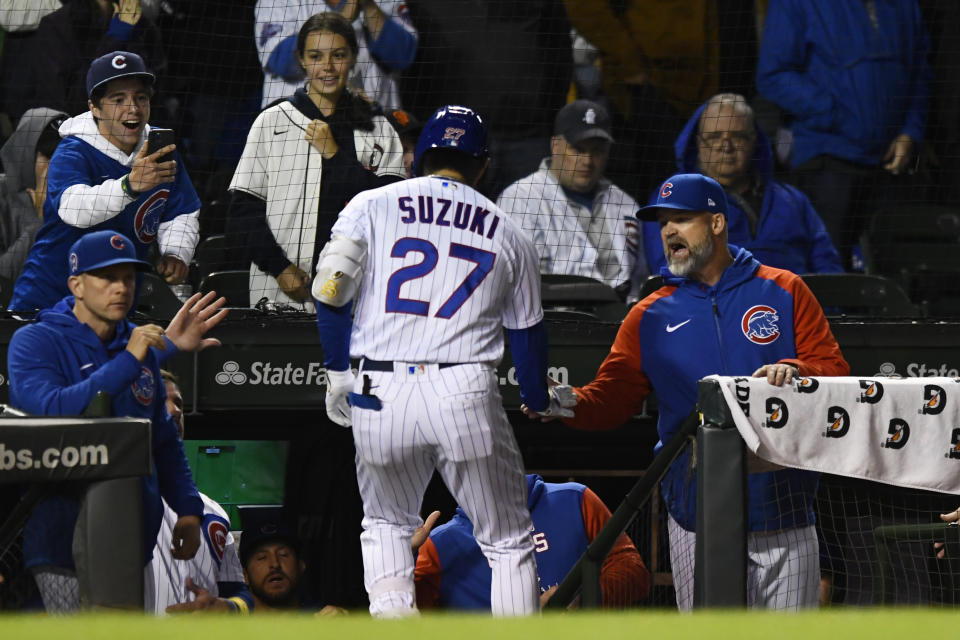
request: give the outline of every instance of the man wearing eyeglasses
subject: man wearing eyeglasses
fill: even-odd
[[[800,190],[773,179],[773,157],[770,142],[756,124],[753,111],[742,95],[726,93],[714,96],[698,109],[683,128],[675,143],[677,167],[682,171],[700,173],[711,177],[723,186],[728,200],[727,220],[729,229],[729,243],[749,250],[761,263],[791,271],[797,274],[843,272],[841,260],[821,219],[806,196]],[[666,263],[656,221],[644,224],[645,253],[651,273],[657,273]]]

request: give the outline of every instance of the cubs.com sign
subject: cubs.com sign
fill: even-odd
[[[770,385],[765,378],[709,376],[707,380],[716,381],[737,429],[748,447],[760,458],[784,467],[831,473],[907,487],[960,494],[960,380],[945,377],[904,379],[845,377],[798,378],[781,386]]]
[[[276,365],[269,361],[255,361],[250,364],[248,371],[244,371],[238,361],[228,360],[223,363],[220,371],[215,374],[214,379],[217,384],[223,386],[327,386],[326,370],[321,362],[310,362],[303,366],[288,362]],[[569,374],[567,367],[549,367],[547,372],[550,377],[562,384],[568,384]],[[512,366],[499,380],[501,386],[519,386],[515,370]],[[357,370],[353,369],[355,375]]]

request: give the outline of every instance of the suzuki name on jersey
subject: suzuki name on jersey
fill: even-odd
[[[458,228],[464,230],[468,230],[492,240],[501,220],[495,213],[490,218],[491,210],[482,207],[446,199],[420,195],[416,197],[416,203],[411,195],[398,198],[397,207],[405,214],[399,221],[408,224],[419,223]]]

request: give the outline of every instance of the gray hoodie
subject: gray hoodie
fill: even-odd
[[[26,189],[36,187],[35,165],[36,147],[43,129],[54,119],[69,117],[65,113],[46,108],[36,108],[26,111],[20,120],[16,129],[0,150],[0,158],[6,173],[0,176],[0,277],[13,281],[19,275],[42,221],[34,209],[32,198]]]

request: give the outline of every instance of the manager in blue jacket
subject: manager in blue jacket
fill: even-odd
[[[798,189],[774,179],[771,143],[757,125],[753,111],[743,96],[731,92],[713,96],[693,114],[677,138],[674,146],[677,166],[681,173],[700,173],[711,177],[724,187],[728,203],[726,214],[729,243],[750,251],[757,260],[766,265],[791,271],[796,274],[843,272],[840,257],[820,217],[805,194]],[[658,222],[644,222],[642,237],[650,273],[658,273],[666,264]],[[652,204],[660,194],[655,193],[651,200]]]
[[[156,325],[135,326],[125,318],[134,301],[136,270],[151,266],[138,259],[131,239],[110,229],[84,235],[72,245],[67,255],[69,296],[38,314],[36,321],[15,331],[7,351],[11,405],[37,416],[79,416],[101,390],[110,395],[112,415],[151,419],[153,473],[143,478],[145,561],[149,561],[163,515],[162,496],[178,515],[173,534],[173,558],[190,560],[199,548],[203,505],[192,477],[175,423],[165,408],[166,393],[158,362],[179,351],[192,351],[219,344],[218,340],[203,336],[226,316],[224,297],[214,301],[215,293],[190,297],[165,330]],[[23,532],[25,566],[33,572],[47,611],[72,611],[79,608],[79,592],[71,549],[79,507],[76,491],[67,487],[36,505]]]

